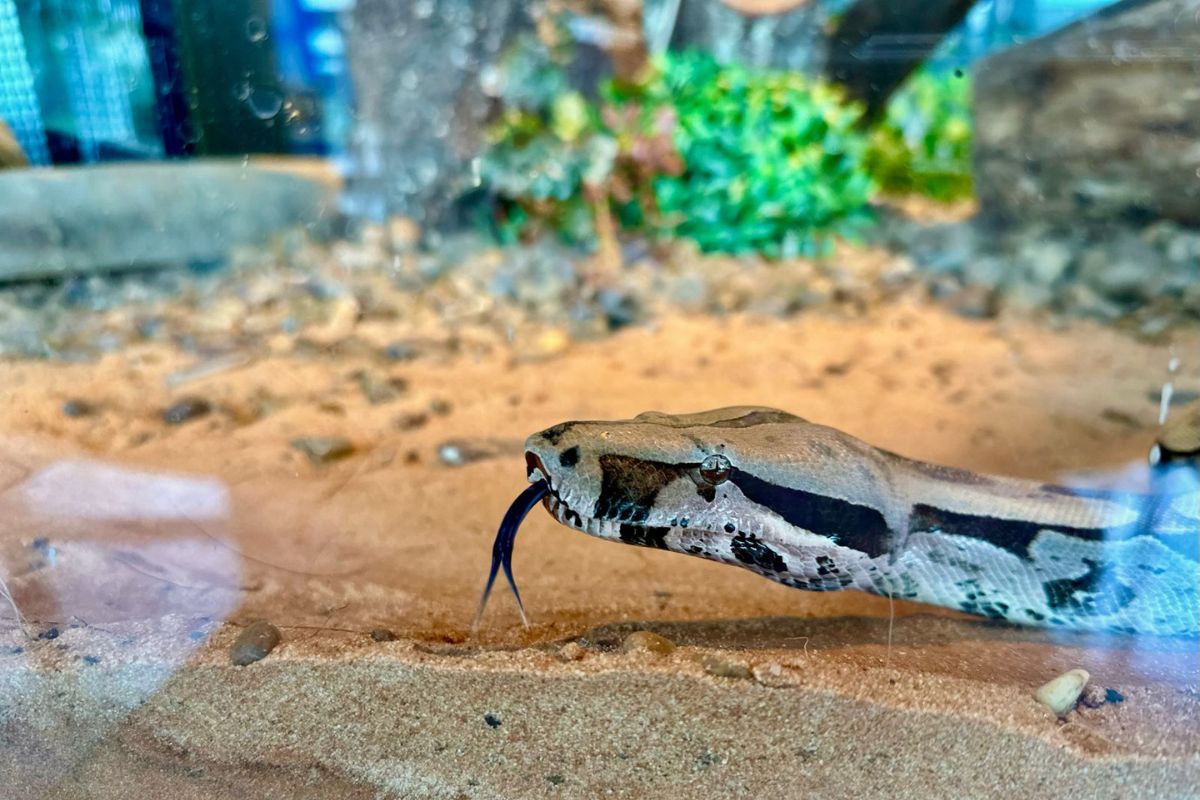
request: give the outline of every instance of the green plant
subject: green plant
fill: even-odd
[[[867,141],[855,128],[861,108],[845,101],[838,90],[797,73],[750,69],[736,64],[722,65],[705,53],[671,54],[657,62],[656,71],[641,88],[615,94],[616,99],[640,97],[647,106],[670,105],[678,119],[674,140],[685,167],[678,175],[655,175],[652,186],[664,229],[675,235],[695,240],[704,251],[757,252],[773,257],[815,253],[829,243],[831,234],[851,233],[866,216],[873,183],[862,164]]]
[[[532,66],[527,51],[513,74],[526,77],[506,83],[519,88],[492,132],[492,143],[481,163],[481,177],[499,199],[502,237],[509,238],[547,225],[569,240],[583,242],[610,235],[613,219],[626,228],[694,240],[703,251],[758,252],[775,258],[819,252],[834,234],[850,234],[866,216],[873,184],[863,165],[867,138],[854,128],[861,109],[844,101],[839,91],[798,74],[718,64],[711,56],[696,52],[661,56],[637,83],[605,85],[599,104],[589,103]],[[533,54],[549,64],[553,54],[533,46]],[[529,91],[530,84],[549,87],[558,93]]]
[[[884,191],[897,194],[918,193],[942,201],[951,201],[971,196],[973,192],[971,169],[970,81],[960,70],[937,70],[926,68],[915,73],[892,99],[884,117],[872,131],[867,163],[869,169]]]

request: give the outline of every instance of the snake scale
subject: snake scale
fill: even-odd
[[[1198,632],[1198,539],[1200,535],[1200,496],[1192,466],[1181,468],[1184,478],[1147,494],[1071,488],[933,465],[881,450],[840,431],[772,408],[740,406],[682,415],[647,412],[630,420],[565,422],[530,436],[524,448],[530,487],[515,501],[498,532],[484,603],[501,566],[516,594],[511,569],[512,541],[525,514],[540,501],[561,524],[601,538],[687,554],[739,566],[789,586],[812,591],[852,589],[941,606],[1012,623],[1075,630],[1196,637]],[[1177,458],[1200,415],[1193,414],[1160,452]]]

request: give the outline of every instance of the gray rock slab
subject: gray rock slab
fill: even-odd
[[[330,229],[337,216],[337,192],[330,184],[304,175],[230,162],[191,161],[187,162],[120,164],[67,168],[6,170],[0,173],[0,281],[52,278],[91,273],[152,268],[157,266],[220,262],[234,247],[263,244],[282,231],[303,226],[319,238]]]
[[[1165,218],[1192,225],[1200,224],[1200,178],[1196,177],[1200,136],[1200,91],[1196,91],[1196,54],[1200,52],[1200,0],[1126,0],[1053,34],[989,57],[975,69],[975,161],[977,190],[984,215],[1008,222],[1143,222]]]

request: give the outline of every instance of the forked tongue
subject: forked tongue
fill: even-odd
[[[515,537],[520,525],[531,509],[549,493],[549,486],[545,480],[539,480],[528,487],[516,498],[506,513],[501,523],[494,542],[491,567],[486,585],[481,598],[478,611],[471,628],[473,632],[477,630],[498,572],[501,567],[516,600],[523,625],[528,629],[529,623],[512,573],[511,562]]]

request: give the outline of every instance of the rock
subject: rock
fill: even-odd
[[[1002,305],[1006,308],[1026,312],[1034,311],[1047,308],[1054,302],[1055,294],[1052,288],[1046,285],[1021,281],[1003,288]]]
[[[397,637],[392,631],[386,628],[375,628],[370,631],[370,638],[376,642],[389,642],[396,641]]]
[[[265,658],[282,640],[281,631],[269,622],[264,620],[259,620],[246,627],[239,635],[233,644],[230,651],[230,658],[232,663],[237,666],[245,666]]]
[[[317,436],[313,437],[299,437],[291,440],[291,446],[305,454],[313,464],[321,465],[348,457],[355,452],[355,447],[348,439],[338,436]]]
[[[206,416],[213,411],[212,403],[201,397],[189,396],[180,399],[170,405],[162,414],[163,421],[170,425],[177,425]]]
[[[437,449],[439,460],[449,466],[458,467],[479,461],[505,456],[520,454],[523,450],[523,441],[512,439],[485,439],[463,440],[450,440],[439,445]]]
[[[382,379],[368,370],[358,370],[352,373],[352,378],[356,381],[362,393],[371,405],[379,405],[394,401],[403,393],[407,391],[407,382],[404,378],[394,377]]]
[[[1161,256],[1154,248],[1133,233],[1123,233],[1113,240],[1090,248],[1081,257],[1079,267],[1079,279],[1104,296],[1114,301],[1137,302],[1154,297],[1157,292],[1155,285],[1164,271]]]
[[[1024,276],[1027,280],[1045,286],[1052,286],[1062,279],[1071,265],[1074,258],[1074,249],[1065,241],[1039,238],[1024,239],[1018,252],[1018,258]]]
[[[1144,0],[1112,7],[1086,17],[1051,34],[1002,50],[973,68],[975,183],[983,217],[1003,222],[1050,221],[1073,227],[1092,220],[1106,227],[1116,220],[1165,218],[1200,226],[1200,182],[1196,176],[1195,142],[1200,138],[1200,93],[1179,91],[1196,80],[1191,59],[1155,57],[1164,31],[1172,31],[1172,52],[1200,52],[1200,26],[1177,22],[1198,18],[1200,0]]]
[[[957,274],[962,273],[968,262],[979,248],[975,229],[969,222],[916,227],[907,244],[910,256],[923,268],[930,271]]]
[[[1079,697],[1078,704],[1091,709],[1102,707],[1105,703],[1105,690],[1094,684],[1089,683],[1084,688]]]
[[[429,418],[427,413],[422,412],[410,412],[399,415],[393,422],[393,425],[400,430],[413,430],[422,427],[427,423]]]
[[[967,285],[949,295],[945,301],[955,312],[965,317],[981,319],[995,317],[997,312],[997,294],[995,290],[989,287],[981,285]]]
[[[1122,306],[1110,300],[1088,285],[1077,282],[1073,282],[1064,287],[1061,297],[1064,305],[1071,312],[1080,316],[1089,317],[1111,322],[1121,318],[1126,312]]]
[[[704,653],[699,658],[699,662],[707,674],[720,677],[743,679],[748,679],[752,677],[752,672],[746,664],[714,653]]]
[[[605,288],[597,292],[596,299],[604,315],[610,330],[615,330],[635,323],[645,315],[639,299],[632,291],[626,290],[619,291]]]
[[[414,343],[406,341],[397,341],[386,345],[383,351],[383,357],[390,361],[410,361],[416,359],[420,352]]]
[[[63,403],[62,409],[62,413],[66,416],[73,418],[92,416],[96,414],[99,408],[96,404],[86,400],[80,399],[70,399]]]
[[[337,216],[336,193],[322,182],[284,171],[206,159],[202,160],[110,164],[37,170],[0,171],[0,274],[2,280],[39,279],[122,270],[221,263],[235,248],[262,244],[288,227],[310,226],[311,233],[322,237],[327,231],[321,220],[331,221]]]
[[[576,661],[581,660],[585,657],[587,653],[586,649],[576,642],[568,642],[559,649],[559,658],[565,661]]]
[[[1054,713],[1060,718],[1064,717],[1074,708],[1090,678],[1089,673],[1082,669],[1073,669],[1048,682],[1038,689],[1034,694],[1035,699]]]
[[[659,655],[668,655],[675,651],[676,645],[667,638],[649,631],[635,631],[624,638],[620,647],[626,652],[647,652]]]
[[[962,271],[963,279],[969,284],[993,288],[1000,286],[1010,280],[1016,270],[1010,260],[994,255],[979,255],[969,259],[964,263]]]

